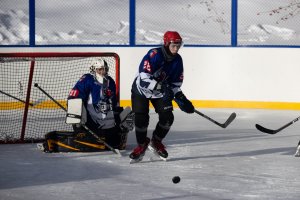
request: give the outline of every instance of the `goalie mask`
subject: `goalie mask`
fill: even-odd
[[[108,66],[106,61],[100,58],[95,58],[92,62],[90,68],[90,73],[95,76],[96,79],[101,83],[103,83],[103,80],[107,74],[109,70]]]

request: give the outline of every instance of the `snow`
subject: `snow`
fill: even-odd
[[[164,140],[169,154],[169,160],[165,162],[158,159],[151,152],[147,152],[142,163],[130,164],[129,154],[135,146],[135,139],[134,132],[129,133],[128,146],[121,158],[111,152],[83,153],[44,153],[38,150],[35,144],[0,145],[0,200],[16,200],[20,199],[43,200],[58,199],[65,200],[78,199],[101,200],[130,200],[134,199],[145,200],[179,199],[190,200],[250,199],[265,200],[270,199],[299,200],[300,192],[299,167],[300,159],[294,156],[299,138],[299,124],[296,123],[275,135],[264,134],[255,129],[256,123],[272,129],[276,129],[299,116],[299,111],[276,110],[222,109],[201,109],[202,112],[214,119],[223,123],[232,112],[237,112],[237,118],[225,130],[196,114],[186,114],[178,110],[174,110],[175,120],[170,132]],[[151,110],[149,131],[148,136],[150,136],[157,121],[157,115]],[[172,182],[173,176],[178,176],[182,179],[177,185]]]
[[[246,28],[247,29],[243,32],[242,30],[240,33],[242,35],[241,38],[246,37],[244,36],[249,37],[249,33],[250,34],[254,36],[252,39],[247,38],[248,41],[257,42],[265,42],[272,39],[277,40],[286,40],[286,41],[290,40],[297,39],[297,36],[296,31],[286,28],[282,28],[270,25],[266,25],[258,24],[256,25],[252,25]],[[258,38],[259,39],[254,39],[254,38]]]
[[[4,45],[13,44],[28,44],[29,39],[29,35],[28,16],[21,10],[8,10],[5,12],[0,9],[0,44]]]
[[[77,1],[75,5],[73,1],[66,1],[54,0],[50,1],[40,0],[36,2],[35,10],[36,8],[35,18],[36,44],[86,44],[129,45],[129,8],[128,1],[115,1],[103,0],[99,1],[91,0]],[[231,37],[231,1],[223,1],[219,0],[211,1],[194,1],[190,0],[183,2],[180,0],[173,0],[171,5],[168,1],[157,2],[142,0],[136,1],[136,44],[160,44],[162,41],[162,35],[167,30],[176,30],[180,32],[183,37],[185,44],[203,44],[230,45]],[[284,0],[277,1],[273,3],[269,3],[259,0],[245,0],[239,2],[238,9],[238,24],[239,44],[292,44],[296,45],[299,41],[299,0],[288,1]],[[18,45],[25,44],[29,44],[29,25],[28,2],[16,0],[5,0],[1,2],[0,11],[0,45],[14,44]],[[270,15],[270,11],[280,7],[288,7],[277,12]],[[287,20],[279,20],[283,17],[287,17]],[[291,17],[288,12],[294,12]]]

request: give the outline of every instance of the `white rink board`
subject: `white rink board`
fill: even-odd
[[[300,48],[216,48],[184,47],[179,51],[183,58],[185,69],[185,77],[182,89],[191,100],[224,100],[253,101],[300,102],[300,93],[297,92],[300,81],[299,77],[300,71],[299,62]],[[131,85],[137,71],[138,66],[142,58],[151,47],[94,47],[91,48],[1,48],[0,52],[77,52],[115,52],[120,56],[121,80],[121,100],[129,100]]]

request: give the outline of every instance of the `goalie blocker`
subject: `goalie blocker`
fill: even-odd
[[[66,123],[73,125],[74,132],[66,131],[54,131],[50,132],[45,135],[45,141],[42,145],[38,145],[39,148],[45,152],[94,152],[110,150],[106,146],[98,141],[85,129],[80,124],[84,124],[93,130],[102,140],[116,149],[122,150],[126,148],[127,138],[128,132],[133,129],[133,114],[130,107],[122,108],[124,107],[119,107],[115,113],[116,122],[116,126],[112,128],[106,129],[95,129],[95,124],[91,124],[90,120],[88,120],[87,113],[81,99],[69,99],[66,119]]]

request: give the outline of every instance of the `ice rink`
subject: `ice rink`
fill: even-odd
[[[174,112],[175,120],[171,130],[164,141],[169,153],[169,160],[165,162],[158,159],[151,152],[147,152],[142,163],[130,164],[129,154],[135,146],[135,132],[129,132],[128,145],[121,158],[111,152],[89,153],[62,153],[50,154],[39,151],[34,144],[0,145],[0,200],[51,200],[55,199],[64,200],[192,200],[227,200],[231,199],[240,200],[300,200],[300,158],[294,156],[297,144],[300,139],[300,122],[296,123],[274,135],[269,135],[258,131],[255,127],[256,123],[272,129],[276,129],[300,116],[300,111],[241,109],[197,109],[210,117],[223,123],[232,112],[237,112],[237,117],[225,130],[196,114],[186,114],[178,110]],[[152,112],[148,135],[151,135],[157,121],[157,115]],[[173,176],[180,176],[181,180],[177,185],[172,182]]]

